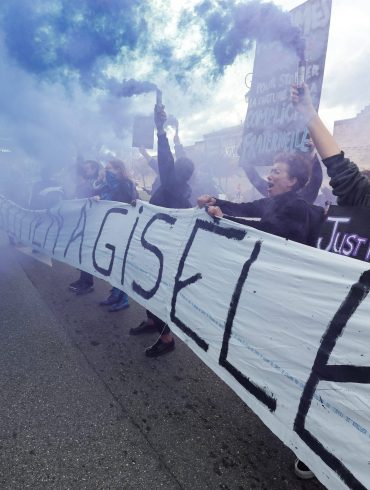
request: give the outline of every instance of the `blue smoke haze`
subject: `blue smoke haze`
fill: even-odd
[[[194,13],[203,19],[203,31],[207,49],[213,51],[215,66],[215,75],[221,75],[224,71],[225,67],[232,64],[238,55],[252,50],[254,46],[254,41],[266,42],[279,41],[286,47],[296,52],[299,58],[304,58],[304,40],[299,29],[291,23],[289,14],[272,3],[262,3],[257,0],[241,3],[219,1],[212,3],[206,0],[195,8]]]
[[[152,101],[131,97],[155,90],[157,85],[167,93],[177,93],[174,110],[179,117],[181,104],[188,110],[207,96],[214,80],[220,77],[228,65],[232,64],[238,55],[252,50],[255,40],[279,40],[292,49],[300,50],[300,35],[290,23],[289,15],[273,4],[251,0],[243,4],[230,0],[205,0],[192,9],[184,9],[178,20],[176,37],[163,40],[163,32],[172,15],[171,11],[156,11],[152,1],[135,0],[0,0],[0,65],[2,76],[0,99],[2,114],[0,118],[0,130],[15,141],[23,152],[35,161],[50,165],[61,166],[74,157],[77,150],[92,158],[97,158],[92,149],[104,145],[115,149],[130,132],[133,115],[139,110],[135,105],[139,100],[146,113]],[[195,47],[178,56],[182,41],[195,25],[203,38]],[[145,73],[144,81],[137,73]]]
[[[76,74],[83,80],[88,80],[91,72],[102,59],[113,59],[124,49],[131,51],[136,49],[140,40],[145,40],[147,33],[147,26],[143,16],[147,4],[138,0],[50,0],[46,2],[42,0],[2,0],[0,7],[1,28],[9,55],[26,71],[54,80],[56,75],[61,79],[71,74]]]

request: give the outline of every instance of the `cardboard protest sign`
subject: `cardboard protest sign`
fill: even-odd
[[[136,116],[134,120],[133,127],[133,135],[132,146],[138,148],[142,147],[148,149],[153,149],[154,145],[154,125],[153,116]]]
[[[298,54],[292,49],[287,49],[280,42],[257,44],[254,63],[252,83],[249,95],[248,110],[245,118],[241,156],[240,161],[241,165],[271,165],[275,155],[281,152],[290,152],[295,150],[308,151],[304,144],[307,136],[307,131],[290,101],[290,85],[295,82],[298,66]],[[325,64],[331,9],[331,0],[309,0],[290,12],[292,23],[300,28],[305,41],[306,81],[310,88],[314,105],[318,109],[320,98]]]
[[[321,230],[321,235],[318,242],[318,247],[327,251],[369,262],[370,260],[370,237],[369,208],[354,207],[330,206],[327,218],[324,225]]]
[[[214,220],[201,209],[169,209],[138,202],[135,208],[121,203],[89,200],[65,201],[49,211],[30,211],[0,197],[0,227],[20,241],[56,259],[93,274],[128,293],[132,298],[159,317],[220,377],[237,393],[271,430],[303,460],[326,487],[333,490],[370,488],[370,474],[368,470],[370,435],[370,330],[368,326],[370,314],[370,269],[367,263],[286,240],[225,219]]]

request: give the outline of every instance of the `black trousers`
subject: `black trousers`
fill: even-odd
[[[171,332],[171,331],[167,324],[148,310],[146,310],[147,315],[148,319],[154,320],[154,324],[158,331],[160,335],[165,335]]]
[[[94,284],[93,275],[83,271],[81,271],[80,274],[80,281],[84,284],[88,286],[92,286]]]

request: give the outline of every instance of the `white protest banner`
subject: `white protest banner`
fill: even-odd
[[[303,122],[291,103],[290,92],[290,84],[294,83],[298,67],[299,57],[303,55],[300,44],[305,46],[304,53],[306,68],[306,82],[309,86],[314,106],[318,110],[324,73],[331,11],[331,0],[308,0],[294,9],[289,13],[292,25],[298,28],[302,35],[303,43],[290,41],[290,37],[281,32],[281,42],[259,43],[256,48],[251,89],[248,95],[248,110],[245,118],[241,160],[241,165],[271,165],[274,157],[277,153],[297,150],[308,151],[305,146],[307,131]]]
[[[92,200],[65,201],[57,208],[46,211],[27,211],[2,198],[0,202],[0,226],[19,241],[36,248],[59,260],[89,272],[126,291],[131,297],[167,322],[173,331],[216,373],[237,393],[271,430],[307,464],[326,487],[333,490],[370,488],[370,331],[368,327],[370,315],[370,271],[367,263],[306,246],[225,220],[213,220],[201,209],[176,210],[161,208],[139,202],[135,208],[118,203]]]

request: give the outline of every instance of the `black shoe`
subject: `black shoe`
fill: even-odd
[[[73,282],[69,285],[68,289],[72,291],[77,291],[82,285],[82,283],[80,279],[78,280]]]
[[[83,295],[94,291],[94,287],[95,286],[91,285],[82,284],[79,288],[75,290],[76,295]]]
[[[151,333],[158,330],[157,329],[157,328],[153,325],[146,322],[148,321],[142,321],[139,326],[130,328],[129,333],[131,335],[136,336],[134,335],[139,335],[145,333]]]
[[[150,347],[145,350],[145,355],[148,357],[157,357],[163,355],[172,351],[175,349],[175,342],[173,338],[172,341],[168,343],[163,342],[160,337],[159,337],[157,341]]]
[[[116,295],[110,294],[107,299],[100,302],[99,305],[104,306],[108,306],[113,305],[119,302],[119,299]]]

